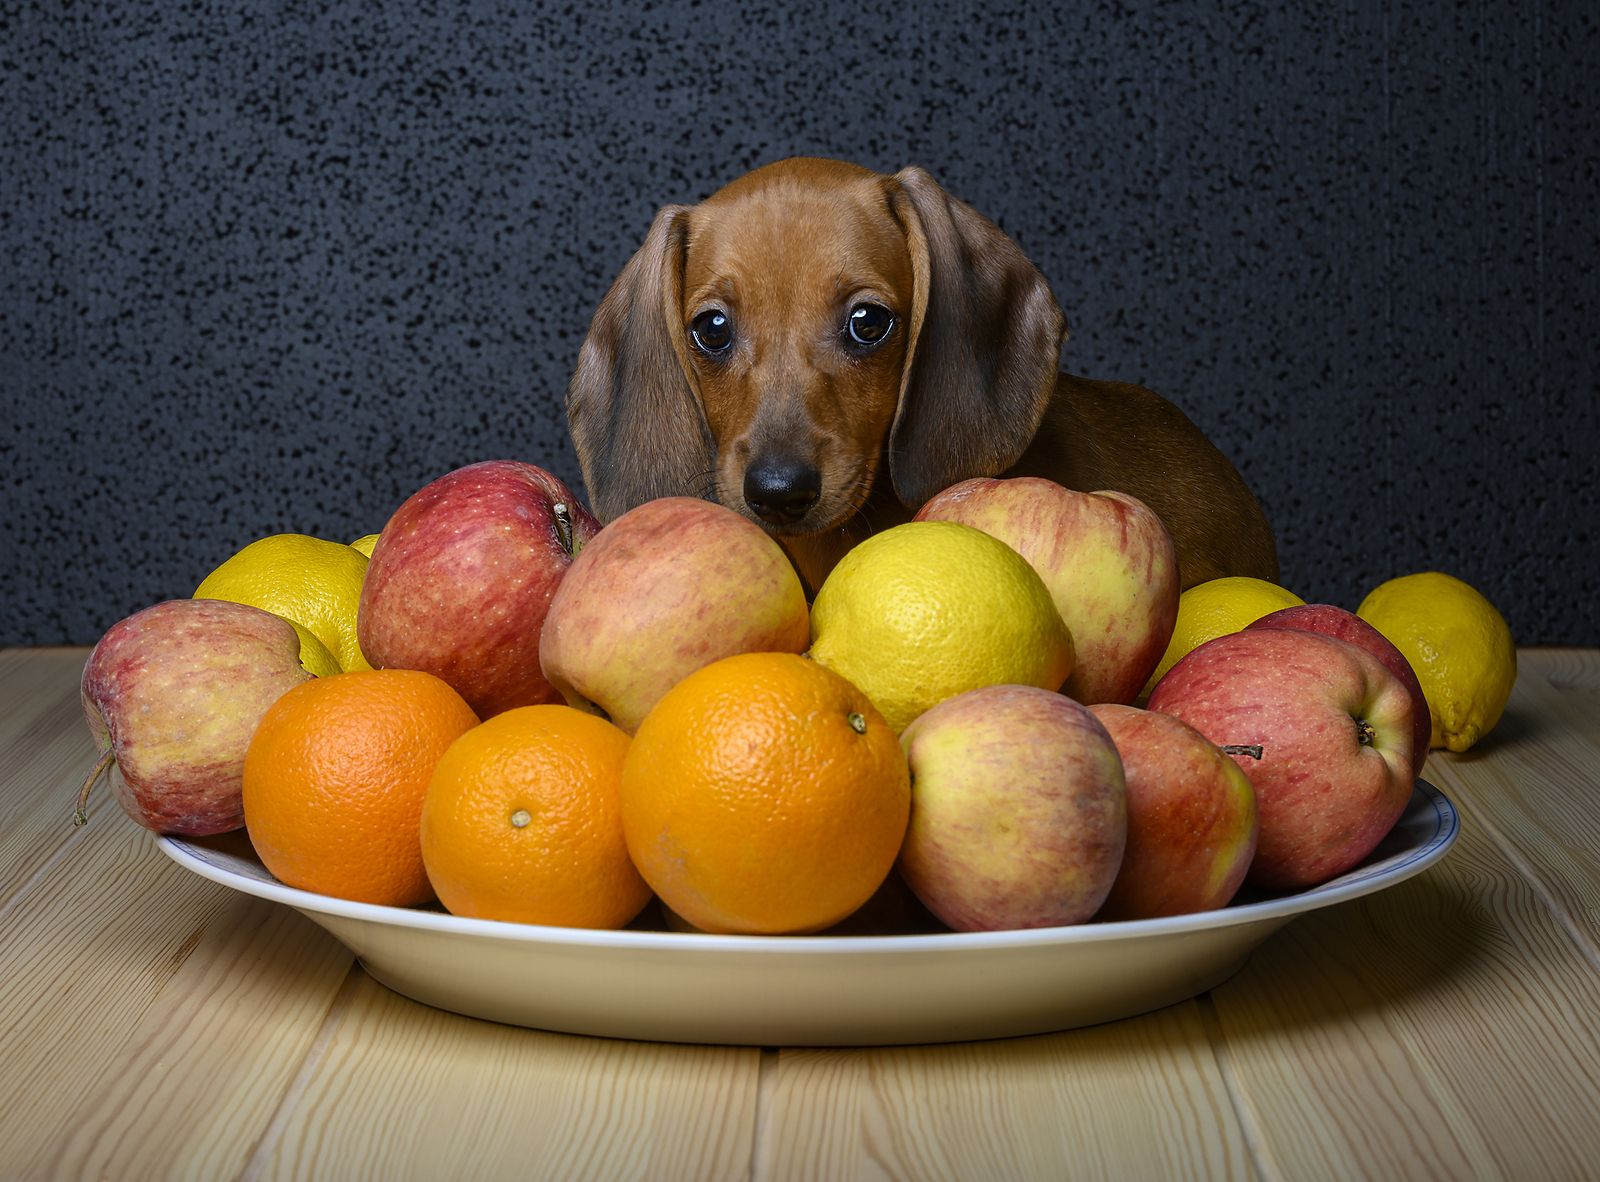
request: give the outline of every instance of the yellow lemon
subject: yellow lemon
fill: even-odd
[[[356,632],[357,610],[368,558],[351,546],[293,533],[274,535],[254,541],[215,569],[197,588],[193,597],[229,600],[262,608],[303,626],[322,642],[344,671],[371,668],[359,649]]]
[[[1174,629],[1165,653],[1146,684],[1144,691],[1145,697],[1172,666],[1194,649],[1213,639],[1239,631],[1256,620],[1277,610],[1303,604],[1302,598],[1275,584],[1254,577],[1232,576],[1197,584],[1181,593]]]
[[[1438,571],[1396,577],[1371,590],[1356,612],[1398,648],[1413,667],[1429,706],[1432,729],[1430,747],[1445,747],[1454,752],[1466,751],[1499,721],[1516,679],[1516,651],[1510,631],[1501,614],[1482,594],[1463,581]]]
[[[897,734],[925,710],[956,694],[993,684],[1024,684],[1056,691],[1071,671],[1074,652],[1071,636],[1040,576],[1012,547],[976,529],[952,522],[910,522],[870,537],[847,553],[818,590],[811,613],[811,658],[855,684],[872,701]]]
[[[380,535],[376,533],[371,533],[356,539],[349,543],[351,547],[359,551],[370,559],[374,548]]]
[[[300,640],[299,661],[306,670],[315,676],[321,677],[343,672],[342,668],[334,656],[320,640],[304,626],[285,617],[286,621],[292,626]]]

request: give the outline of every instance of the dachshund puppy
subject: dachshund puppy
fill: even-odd
[[[731,183],[697,206],[665,206],[593,317],[568,393],[569,424],[593,507],[604,522],[655,496],[692,495],[714,499],[760,524],[783,545],[812,593],[843,553],[869,533],[906,520],[932,495],[970,476],[1035,475],[1081,490],[1120,489],[1150,504],[1174,537],[1184,587],[1228,574],[1277,579],[1275,543],[1262,511],[1236,470],[1177,408],[1145,389],[1057,372],[1066,324],[1045,278],[1001,230],[914,166],[889,177],[837,160],[794,158],[765,166]]]

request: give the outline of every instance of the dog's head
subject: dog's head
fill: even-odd
[[[861,509],[885,461],[898,500],[912,508],[961,478],[999,473],[1014,463],[1036,431],[1054,384],[1065,323],[1045,279],[1006,235],[915,167],[888,177],[842,162],[801,158],[768,165],[735,181],[697,206],[666,206],[596,312],[569,391],[568,418],[592,504],[604,521],[656,496],[711,496],[776,533],[811,534],[836,527]]]

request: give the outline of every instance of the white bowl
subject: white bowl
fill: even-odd
[[[1420,872],[1443,856],[1459,832],[1458,812],[1441,792],[1418,780],[1406,811],[1392,832],[1363,865],[1315,889],[1181,917],[1016,931],[879,936],[752,937],[647,930],[593,931],[459,918],[441,912],[370,905],[291,889],[273,878],[240,841],[157,839],[161,850],[185,868],[235,890],[293,906],[348,945],[374,979],[418,1001],[472,1016],[548,1030],[645,1040],[778,1046],[898,1044],[982,1039],[1047,1032],[1122,1018],[1187,999],[1228,979],[1268,935],[1296,916],[1390,887]]]

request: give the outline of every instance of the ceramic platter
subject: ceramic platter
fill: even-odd
[[[266,872],[244,841],[157,839],[161,849],[181,866],[229,888],[296,908],[351,948],[369,974],[390,988],[429,1005],[494,1021],[549,1030],[633,1039],[774,1046],[894,1044],[972,1040],[1048,1032],[1130,1016],[1189,998],[1231,977],[1260,943],[1296,916],[1394,886],[1442,858],[1458,833],[1459,815],[1444,794],[1419,780],[1401,821],[1365,863],[1331,882],[1298,894],[1238,902],[1222,910],[1174,918],[1019,931],[876,936],[741,937],[654,930],[591,931],[458,918],[435,910],[393,908],[346,901],[286,887]]]

